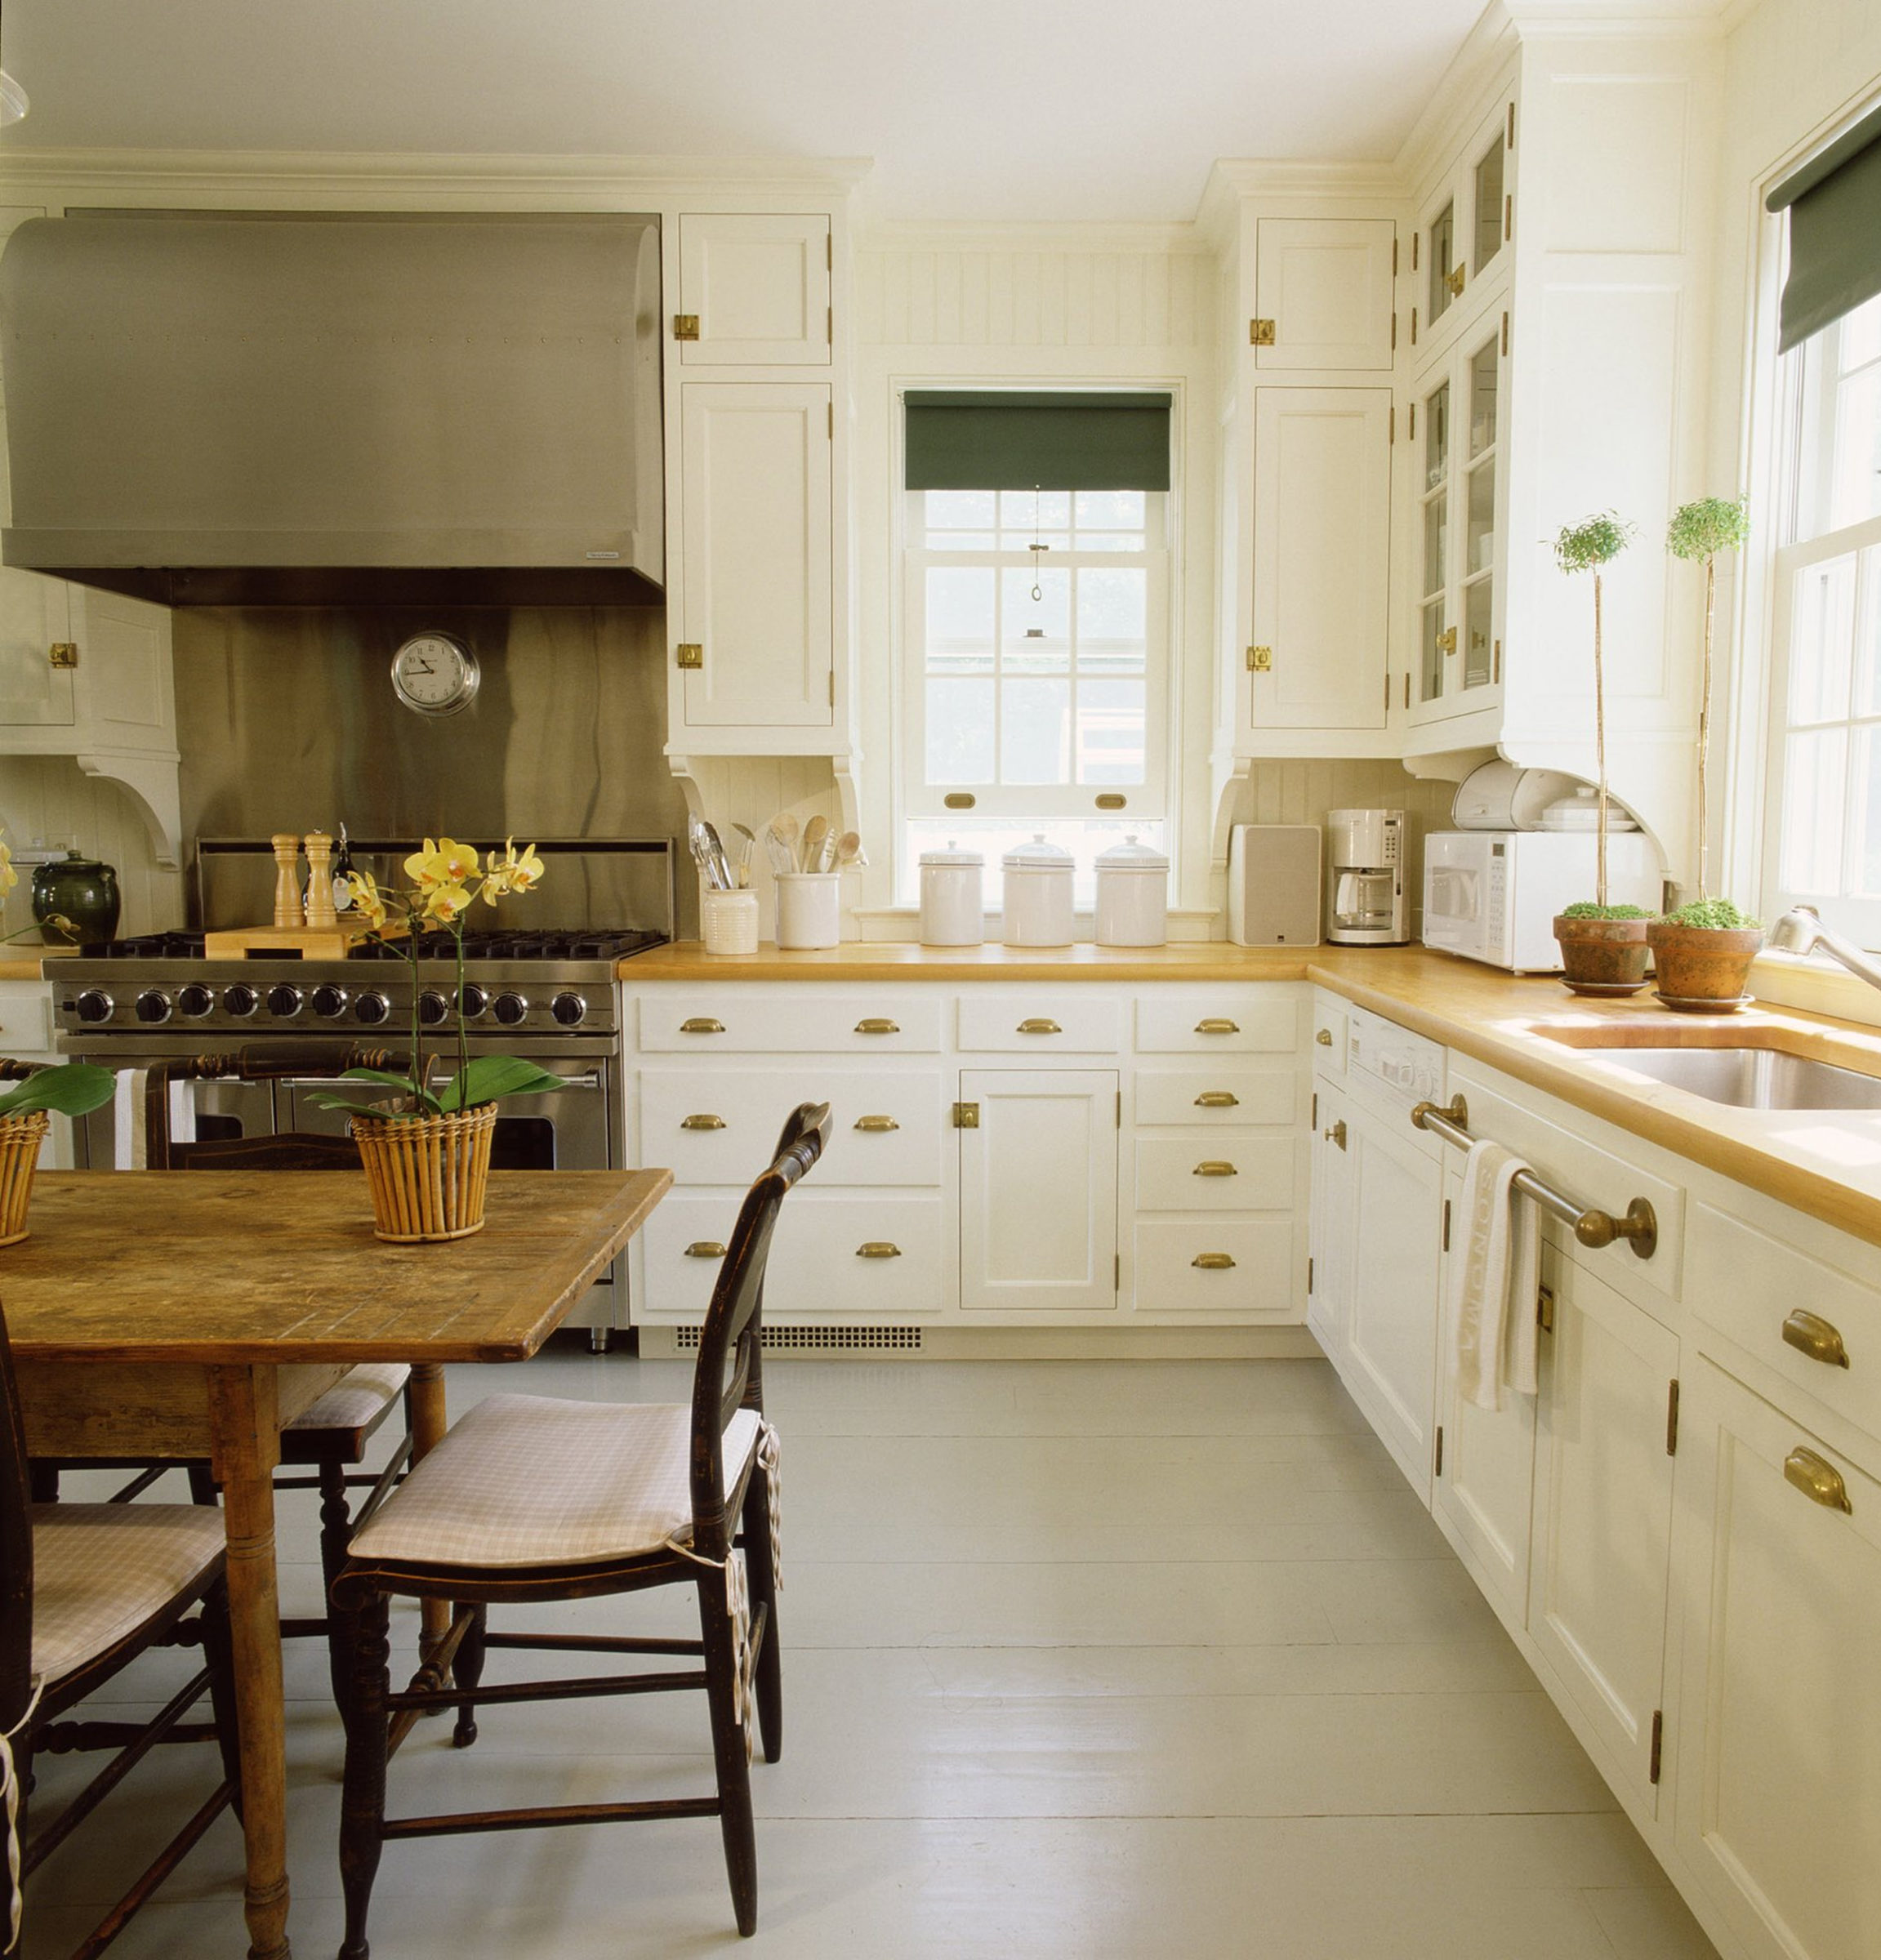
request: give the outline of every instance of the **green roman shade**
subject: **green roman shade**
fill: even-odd
[[[912,390],[906,394],[906,487],[916,490],[1010,489],[1167,491],[1170,483],[1170,396],[1166,393]]]
[[[1875,109],[1776,187],[1765,200],[1771,212],[1789,212],[1789,270],[1781,296],[1780,350],[1785,351],[1881,292],[1881,108]]]

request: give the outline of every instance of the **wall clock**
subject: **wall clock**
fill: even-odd
[[[400,644],[391,659],[391,679],[399,699],[414,711],[430,715],[446,715],[462,710],[475,698],[481,676],[476,657],[463,642],[445,631],[426,631],[412,635]]]

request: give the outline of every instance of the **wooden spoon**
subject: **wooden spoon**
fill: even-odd
[[[765,844],[774,875],[782,875],[795,871],[797,867],[795,848],[800,833],[797,818],[789,812],[781,812],[771,819],[765,833]]]
[[[801,862],[803,870],[807,872],[815,872],[823,868],[821,863],[822,846],[830,827],[827,819],[820,814],[813,816],[802,828]]]

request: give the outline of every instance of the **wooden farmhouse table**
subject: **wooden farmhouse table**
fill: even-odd
[[[222,1487],[245,1806],[247,1911],[252,1960],[283,1960],[289,1954],[285,1833],[284,1709],[273,1511],[279,1430],[356,1362],[394,1361],[412,1365],[414,1453],[422,1454],[444,1432],[444,1364],[521,1361],[533,1355],[651,1213],[672,1182],[667,1169],[623,1172],[499,1172],[491,1174],[486,1228],[458,1242],[406,1247],[376,1240],[364,1179],[359,1173],[41,1172],[34,1184],[27,1240],[0,1252],[0,1294],[16,1361],[30,1452],[62,1457],[208,1457]]]

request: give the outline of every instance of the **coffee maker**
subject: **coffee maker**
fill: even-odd
[[[1409,915],[1406,887],[1405,817],[1402,810],[1350,808],[1330,811],[1327,817],[1330,877],[1326,939],[1334,944],[1388,945],[1409,942]]]

